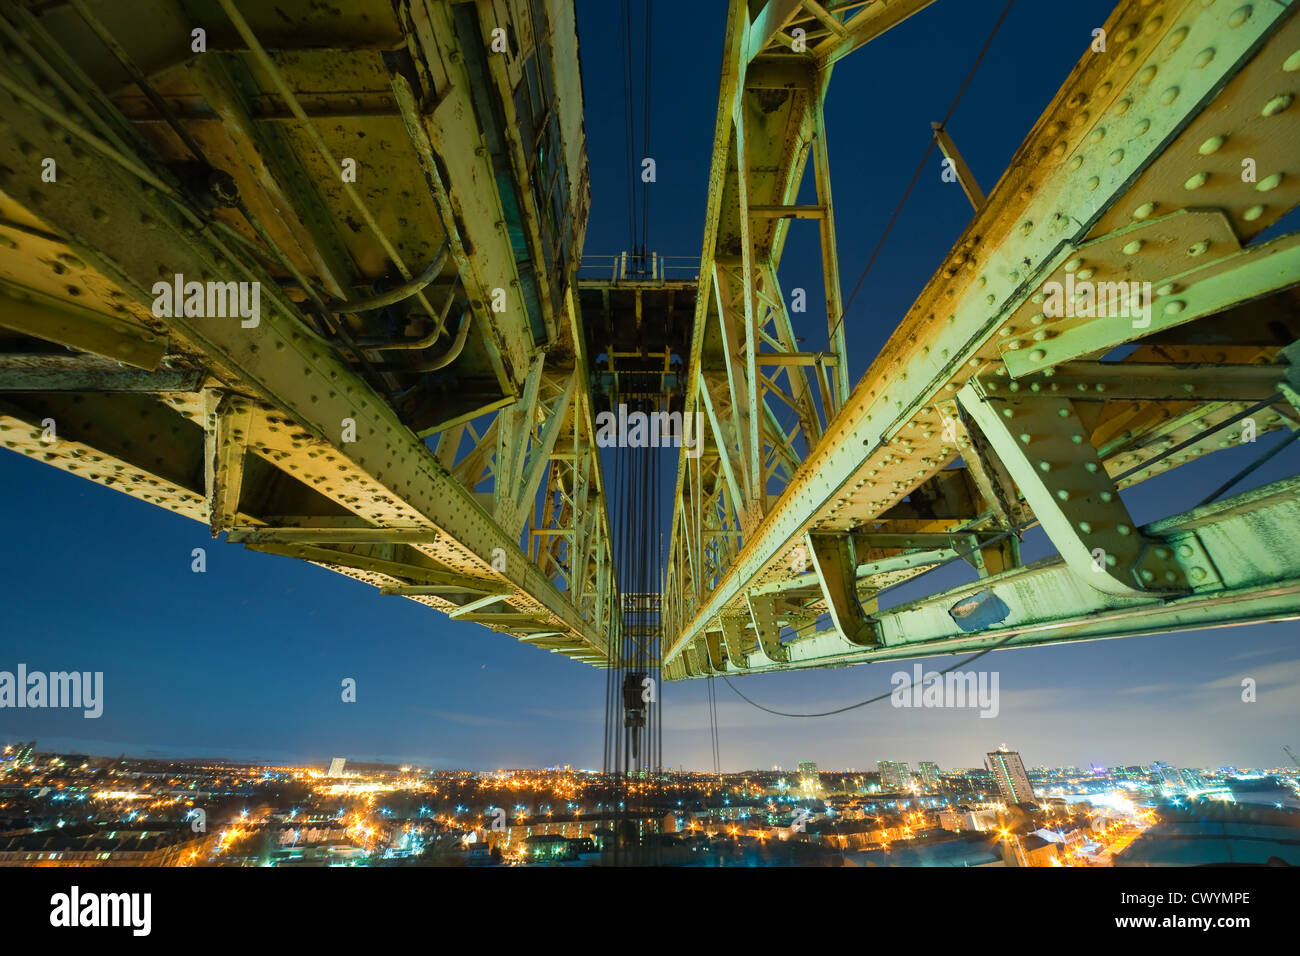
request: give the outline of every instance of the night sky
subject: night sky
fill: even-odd
[[[77,711],[0,710],[0,742],[38,737],[40,748],[141,756],[218,756],[282,761],[391,760],[441,767],[599,766],[605,674],[302,562],[214,542],[204,526],[13,453],[0,453],[0,590],[6,616],[0,636],[0,669],[104,671],[104,716],[88,721]],[[943,767],[980,765],[985,752],[1005,742],[1031,765],[1169,763],[1179,766],[1277,766],[1283,743],[1299,744],[1300,664],[1293,623],[997,652],[973,666],[1000,671],[1001,714],[982,720],[976,711],[895,709],[887,701],[829,719],[793,720],[760,713],[717,682],[722,761],[728,771],[814,760],[824,768],[873,768],[878,759],[935,760]],[[842,278],[848,295],[924,150],[1001,9],[1003,0],[941,1],[837,65],[826,110]],[[649,246],[666,255],[699,256],[726,6],[722,0],[656,1],[650,154],[659,172],[650,199]],[[1017,2],[948,129],[987,192],[1112,8],[1103,0]],[[851,377],[856,382],[972,214],[958,186],[940,182],[937,151],[847,318]],[[606,0],[578,0],[578,21],[593,194],[586,253],[614,254],[628,245],[619,8]],[[735,685],[766,706],[797,712],[828,710],[887,691],[901,663],[741,678]],[[1248,445],[1125,494],[1139,522],[1191,507],[1262,447]],[[665,687],[664,758],[671,766],[712,767],[705,683],[694,680]],[[821,297],[814,223],[797,223],[780,273],[784,289],[805,286],[810,304]],[[1239,490],[1295,473],[1300,456],[1292,447]],[[823,347],[825,318],[811,313],[800,330],[810,351]],[[1258,681],[1258,703],[1240,702],[1241,678]],[[207,548],[207,574],[190,572],[193,547]],[[340,681],[357,680],[357,703],[340,702]],[[1027,541],[1027,560],[1048,553],[1037,531]],[[924,665],[935,670],[961,658],[935,658]]]

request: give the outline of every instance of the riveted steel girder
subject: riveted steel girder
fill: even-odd
[[[1167,544],[1143,538],[1137,531],[1115,483],[1105,469],[1069,397],[1025,392],[999,394],[996,382],[974,378],[958,394],[959,401],[990,442],[1000,462],[1007,468],[1036,518],[1068,564],[1076,572],[1102,590],[1127,596],[1147,589],[1178,592],[1187,590],[1187,576]]]
[[[1044,526],[1074,579],[1061,618],[1101,602],[1182,594],[1225,573],[1188,542],[1188,555],[1122,516],[1118,493],[1140,481],[1245,440],[1244,417],[1254,432],[1296,426],[1283,348],[1299,337],[1294,236],[1252,241],[1300,200],[1300,181],[1286,170],[1300,145],[1300,126],[1294,123],[1294,53],[1300,42],[1295,5],[1167,3],[1158,12],[1137,0],[1125,0],[1106,22],[1109,54],[1085,53],[943,263],[864,376],[812,446],[796,455],[797,472],[706,578],[669,595],[667,671],[682,647],[751,607],[754,593],[783,594],[778,622],[827,611],[820,588],[809,592],[791,564],[792,549],[810,534],[1002,532],[960,552],[989,583],[1024,574],[1014,536],[1037,521]],[[738,110],[746,77],[764,73],[763,88],[809,89],[798,73],[816,66],[800,61],[787,41],[785,62],[752,69],[738,52],[724,66],[710,216],[729,201],[728,179],[718,174],[726,119]],[[833,631],[815,639],[800,632],[782,646],[791,659],[842,660],[843,638]],[[1215,621],[1259,619],[1248,601],[1233,601]],[[842,43],[844,29],[803,11],[825,29],[817,43]],[[1034,428],[1013,428],[980,398],[989,397]],[[935,566],[919,561],[901,577],[858,579],[870,590]],[[800,130],[783,129],[786,154],[800,151]],[[1112,348],[1137,343],[1123,360],[1098,363]],[[729,30],[744,32],[748,14],[734,5]],[[690,554],[691,546],[675,539],[688,526],[679,523],[671,554]],[[1193,617],[1155,614],[1170,630]],[[754,299],[752,286],[730,289],[732,300]],[[769,18],[760,21],[768,43],[780,45]],[[724,350],[712,360],[722,367],[738,358]]]
[[[1300,478],[1291,478],[1226,501],[1218,502],[1142,527],[1140,533],[1166,542],[1186,563],[1194,586],[1183,595],[1148,592],[1125,596],[1097,589],[1086,571],[1081,575],[1059,558],[1050,558],[892,608],[877,617],[882,642],[876,647],[850,648],[835,629],[823,630],[786,643],[787,659],[779,662],[751,661],[745,669],[752,672],[848,665],[909,658],[970,653],[996,646],[1003,649],[1078,641],[1127,637],[1300,618],[1300,558],[1287,543],[1300,525]],[[1008,611],[1001,621],[968,633],[956,623],[953,610],[977,597],[990,594],[1002,601]],[[672,679],[687,677],[670,666],[665,669]]]
[[[845,534],[808,534],[809,550],[819,583],[825,596],[833,625],[849,644],[872,647],[879,642],[875,622],[864,608],[857,592],[857,563],[852,536]]]
[[[190,15],[172,0],[101,10],[0,6],[0,41],[19,47],[0,67],[0,245],[6,256],[0,300],[0,439],[5,446],[202,521],[255,549],[299,557],[585,662],[603,664],[611,622],[609,541],[580,324],[570,286],[586,220],[588,189],[572,5],[562,2],[476,5],[473,17],[446,0],[396,3],[345,0],[327,17],[306,0],[287,0],[273,12],[227,1],[205,7],[198,19],[211,43],[206,52],[191,49]],[[243,283],[259,294],[255,316],[160,305],[155,283]],[[511,47],[488,58],[496,26],[506,27]],[[52,161],[58,178],[42,179],[42,157]],[[442,430],[434,452],[420,436]]]

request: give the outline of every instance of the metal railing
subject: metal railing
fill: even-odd
[[[578,272],[578,279],[596,279],[617,282],[629,281],[644,282],[689,281],[698,277],[700,260],[698,256],[662,256],[654,252],[644,255],[624,251],[615,255],[596,255],[584,256]]]

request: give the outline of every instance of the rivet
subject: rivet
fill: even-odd
[[[1062,501],[1068,501],[1070,498],[1070,492],[1065,489],[1059,489],[1056,493],[1057,498]]]
[[[1148,65],[1139,72],[1137,76],[1138,82],[1145,85],[1150,84],[1157,74],[1157,68],[1153,65]]]
[[[1131,256],[1137,254],[1143,247],[1144,241],[1140,239],[1136,239],[1126,244],[1123,248],[1123,252],[1127,255]]]
[[[1288,93],[1273,98],[1262,109],[1261,114],[1265,117],[1270,117],[1278,114],[1286,110],[1292,103],[1294,99],[1292,94]]]
[[[1259,218],[1265,210],[1266,206],[1257,204],[1249,208],[1243,212],[1243,218],[1247,221],[1253,221]]]
[[[1180,313],[1186,308],[1186,303],[1182,300],[1174,300],[1165,304],[1164,309],[1164,313],[1168,315],[1175,315]]]
[[[1251,4],[1244,4],[1232,13],[1227,21],[1230,27],[1235,28],[1240,26],[1248,20],[1253,12]]]
[[[1086,521],[1082,521],[1078,523],[1078,527],[1081,532],[1085,534],[1091,533],[1092,529],[1090,522]]]
[[[1132,217],[1139,220],[1148,218],[1153,214],[1156,208],[1156,203],[1152,202],[1147,202],[1136,208],[1132,213]]]
[[[1227,138],[1222,135],[1216,135],[1204,141],[1197,151],[1202,155],[1210,155],[1218,151],[1224,144]]]
[[[1160,97],[1161,102],[1165,105],[1171,105],[1177,98],[1180,91],[1176,85],[1163,91]]]
[[[1211,62],[1214,58],[1216,53],[1215,49],[1211,47],[1203,50],[1194,58],[1194,66],[1197,68],[1203,68]]]
[[[1189,178],[1184,184],[1184,188],[1189,191],[1201,188],[1209,181],[1210,174],[1206,172],[1200,172]]]
[[[1257,191],[1264,192],[1271,191],[1281,184],[1283,177],[1283,173],[1275,173],[1256,184]]]
[[[1207,240],[1203,240],[1188,248],[1187,253],[1190,256],[1197,256],[1203,254],[1209,249],[1210,244]]]

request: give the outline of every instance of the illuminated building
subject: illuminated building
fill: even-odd
[[[1167,763],[1158,761],[1151,764],[1150,771],[1152,776],[1158,778],[1162,788],[1169,790],[1176,790],[1185,788],[1185,782],[1179,771]]]
[[[102,827],[26,833],[0,837],[0,866],[139,866],[162,867],[181,865],[191,860],[191,854],[200,855],[210,838],[204,834],[195,834],[186,824],[145,828],[116,828]]]
[[[1006,804],[1023,803],[1035,803],[1036,799],[1028,778],[1023,762],[1018,752],[1002,750],[987,753],[987,764],[995,779],[1002,799]]]
[[[817,795],[821,793],[821,785],[816,763],[809,761],[798,762],[798,770],[801,786],[806,793]]]
[[[36,741],[34,740],[25,744],[20,742],[17,746],[13,756],[13,763],[15,767],[20,767],[31,763]]]
[[[882,760],[877,762],[878,771],[880,775],[882,790],[899,790],[906,789],[910,782],[911,772],[908,762]]]
[[[341,757],[334,757],[331,761],[328,773],[328,777],[339,777],[343,776],[346,759]]]
[[[1044,867],[1054,865],[1057,861],[1057,849],[1055,844],[1036,835],[1030,834],[1026,836],[1016,838],[1019,844],[1018,851],[1012,858],[1016,860],[1017,865],[1033,867]]]
[[[937,763],[929,761],[923,761],[919,763],[919,772],[924,786],[929,790],[934,790],[939,788],[940,784],[940,770]]]

